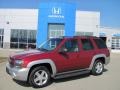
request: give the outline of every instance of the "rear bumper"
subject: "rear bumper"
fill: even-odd
[[[109,64],[110,62],[110,56],[108,57],[106,57],[105,65]]]
[[[29,72],[29,68],[22,68],[10,67],[9,63],[7,63],[6,66],[6,72],[11,76],[13,76],[11,77],[17,80],[23,81],[27,81],[28,74]]]

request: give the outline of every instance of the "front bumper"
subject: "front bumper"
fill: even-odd
[[[11,76],[13,76],[11,77],[17,80],[23,81],[27,81],[28,74],[29,72],[29,68],[23,68],[11,67],[9,63],[7,63],[6,66],[6,72]]]

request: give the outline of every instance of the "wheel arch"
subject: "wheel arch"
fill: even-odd
[[[55,76],[57,71],[56,72],[56,67],[54,62],[52,60],[48,59],[41,59],[43,60],[38,60],[30,62],[27,66],[29,68],[30,68],[28,75],[29,78],[29,76],[31,71],[36,67],[40,66],[44,66],[50,71],[51,75],[51,77],[54,77]]]
[[[104,63],[102,64],[105,64],[106,56],[105,54],[97,54],[99,55],[95,55],[92,59],[91,63],[89,67],[89,70],[91,70],[95,61],[99,59]]]

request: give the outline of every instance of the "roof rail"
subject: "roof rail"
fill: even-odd
[[[63,36],[57,37],[62,39],[65,38],[76,38],[79,37],[77,38],[82,37],[88,37],[86,38],[94,37],[95,38],[97,36],[86,36],[82,35],[84,36],[80,35],[82,36]]]
[[[97,37],[95,36],[88,36],[83,35],[79,36],[73,36],[76,37]]]
[[[73,38],[75,36],[60,36],[60,38]]]

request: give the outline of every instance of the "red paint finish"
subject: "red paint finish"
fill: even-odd
[[[75,37],[73,38],[63,38],[59,44],[58,44],[54,50],[48,51],[46,51],[42,50],[44,51],[38,50],[26,51],[22,53],[14,55],[11,56],[13,62],[14,62],[13,60],[23,60],[24,62],[23,67],[26,67],[30,62],[38,60],[50,59],[54,62],[57,69],[58,74],[59,72],[63,72],[72,70],[83,69],[88,68],[91,63],[92,59],[94,56],[95,55],[100,54],[104,54],[108,57],[110,54],[108,49],[107,48],[101,49],[98,48],[95,43],[93,39],[93,38],[97,38],[95,37]],[[77,46],[78,51],[72,51],[74,52],[65,51],[67,52],[63,51],[64,52],[60,51],[63,46],[68,40],[76,40],[77,42],[78,48]],[[83,49],[83,45],[81,41],[81,39],[89,39],[92,43],[93,45],[93,49],[89,50],[85,50]]]

